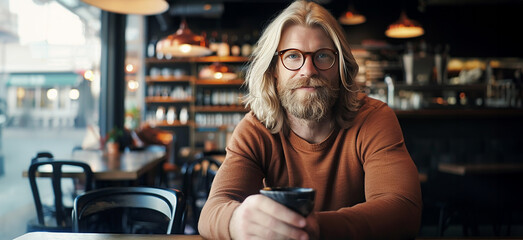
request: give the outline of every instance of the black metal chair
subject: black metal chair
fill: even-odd
[[[181,191],[174,189],[147,187],[111,187],[91,191],[78,196],[75,200],[72,215],[74,232],[107,233],[148,234],[182,234],[185,226],[183,216],[185,209],[185,199]]]
[[[71,176],[65,176],[67,173],[63,171],[64,167],[69,168],[73,171],[81,171],[79,174],[83,187],[83,191],[88,191],[92,189],[93,183],[93,174],[90,166],[83,162],[59,160],[48,159],[44,160],[40,159],[36,159],[30,166],[28,172],[28,176],[34,200],[37,217],[36,219],[32,219],[27,223],[27,232],[36,231],[71,231],[71,217],[72,205],[67,207],[64,203],[64,193],[62,189],[62,179],[67,178],[71,178]],[[47,170],[39,172],[40,168],[48,167],[50,176],[54,199],[54,204],[45,206],[42,202],[43,198],[38,186],[37,179],[39,176],[44,174]],[[73,199],[71,196],[71,204]]]
[[[183,166],[182,171],[184,177],[183,190],[187,198],[188,206],[187,221],[190,227],[193,228],[195,234],[198,233],[197,227],[200,214],[203,207],[209,195],[210,189],[215,176],[221,164],[222,163],[205,153],[197,156],[199,157],[195,160],[187,163]]]
[[[31,164],[38,161],[43,160],[47,160],[55,158],[53,157],[55,156],[51,153],[46,151],[40,151],[42,152],[37,152],[37,154],[31,160]]]

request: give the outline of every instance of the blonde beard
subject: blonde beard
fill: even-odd
[[[292,83],[285,86],[278,82],[278,93],[280,97],[281,104],[288,114],[290,114],[297,118],[306,120],[315,121],[317,122],[324,118],[328,114],[338,97],[338,89],[333,88],[326,80],[317,78],[302,78],[297,81],[291,80]],[[294,90],[303,86],[311,86],[316,87],[315,92],[298,93]]]

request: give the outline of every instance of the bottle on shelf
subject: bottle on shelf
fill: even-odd
[[[204,90],[203,101],[203,105],[208,106],[210,106],[212,102],[212,93],[210,89],[206,89]]]
[[[230,49],[232,57],[233,56],[240,56],[241,54],[241,48],[239,43],[238,36],[236,35],[232,35],[231,38],[231,45]]]
[[[212,52],[212,55],[216,55],[218,51],[220,41],[218,37],[218,32],[216,31],[212,31],[211,34],[211,36],[209,40],[209,48]]]
[[[165,117],[165,108],[162,106],[161,106],[157,108],[156,113],[156,121],[163,121]]]
[[[166,120],[168,124],[173,124],[175,121],[177,117],[176,114],[176,108],[174,106],[170,106],[172,107],[169,107],[166,115]]]
[[[156,45],[158,41],[158,40],[157,36],[153,36],[150,41],[147,47],[147,56],[148,58],[152,58],[156,56]]]
[[[180,117],[179,115],[180,122],[181,124],[185,124],[187,123],[189,118],[188,109],[185,107],[183,107],[180,111]]]
[[[245,34],[243,38],[243,43],[241,47],[241,56],[246,57],[250,56],[250,55],[252,52],[251,37],[249,34]]]
[[[204,94],[202,89],[201,88],[197,90],[196,95],[196,105],[199,106],[203,105],[204,99]]]
[[[221,57],[229,56],[230,52],[230,48],[228,38],[228,36],[225,32],[223,35],[222,33],[222,38],[217,51],[217,55]]]

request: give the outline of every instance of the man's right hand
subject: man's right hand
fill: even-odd
[[[310,238],[304,228],[307,226],[307,219],[275,201],[267,197],[260,194],[248,196],[243,203],[234,211],[229,224],[229,231],[232,239],[300,239],[305,240]]]

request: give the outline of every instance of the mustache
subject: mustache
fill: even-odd
[[[324,87],[328,86],[328,84],[327,80],[322,78],[316,77],[297,77],[288,82],[290,83],[286,86],[290,89],[297,89],[303,87]]]
[[[286,84],[286,88],[290,90],[293,90],[304,87],[326,88],[327,88],[331,90],[332,91],[339,91],[339,87],[337,86],[333,86],[329,83],[327,79],[319,77],[314,76],[312,77],[297,77],[292,79],[287,83]]]

